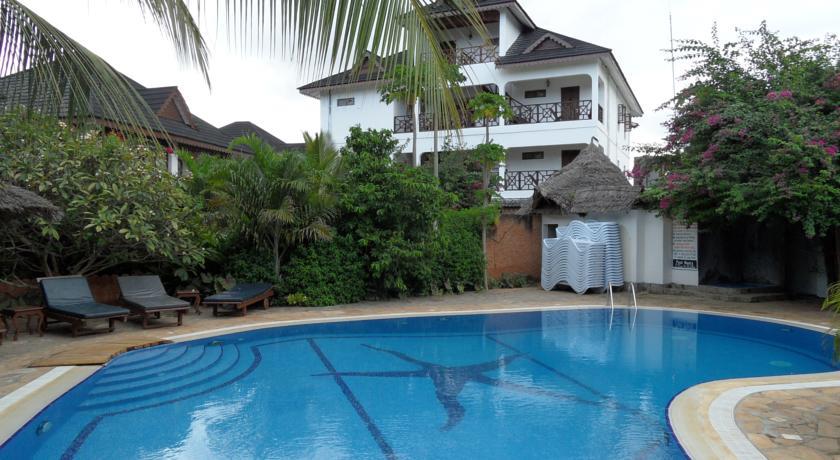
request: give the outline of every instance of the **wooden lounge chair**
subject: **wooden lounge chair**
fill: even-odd
[[[182,315],[187,312],[190,306],[189,302],[167,295],[160,278],[154,274],[149,276],[118,276],[118,283],[120,288],[122,300],[134,314],[142,318],[142,324],[143,328],[168,326],[168,324],[156,324],[151,327],[148,323],[149,317],[160,318],[162,312],[172,311],[177,314],[177,326],[182,326]]]
[[[232,311],[240,310],[244,317],[247,313],[248,306],[262,301],[264,310],[269,308],[269,300],[274,294],[272,285],[267,283],[254,283],[252,284],[238,284],[229,290],[206,298],[203,304],[213,307],[213,315],[218,316],[219,307],[228,308]]]
[[[52,318],[52,323],[66,322],[71,324],[73,336],[95,333],[105,331],[105,329],[89,330],[82,330],[89,320],[107,319],[109,323],[108,332],[114,332],[114,323],[118,320],[125,322],[130,312],[126,309],[117,306],[98,303],[94,298],[86,279],[81,276],[68,276],[66,277],[58,277],[38,278],[44,298],[44,312],[47,318],[44,324],[44,329]]]

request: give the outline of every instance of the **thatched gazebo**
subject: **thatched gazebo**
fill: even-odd
[[[14,219],[32,215],[39,215],[46,218],[57,219],[63,215],[62,211],[48,200],[34,193],[19,187],[7,184],[0,183],[0,218],[7,219],[9,218]]]
[[[603,147],[591,142],[573,161],[552,176],[536,186],[533,197],[521,207],[517,214],[526,215],[538,212],[551,212],[563,215],[576,214],[622,212],[630,210],[636,202],[640,190],[629,183],[624,174],[604,153]]]

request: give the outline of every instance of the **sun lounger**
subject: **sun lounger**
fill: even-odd
[[[238,284],[229,290],[206,298],[204,304],[213,307],[213,315],[217,316],[219,307],[229,308],[233,311],[240,310],[246,315],[248,306],[262,301],[264,310],[269,308],[269,299],[274,295],[272,285],[267,283],[254,283],[252,284]]]
[[[68,276],[66,277],[51,277],[38,279],[43,293],[45,307],[44,311],[48,320],[45,325],[49,323],[49,319],[54,319],[53,323],[58,322],[66,322],[71,324],[73,336],[99,332],[104,332],[104,330],[81,330],[89,320],[107,319],[109,323],[108,332],[113,332],[115,321],[120,320],[125,321],[130,313],[126,308],[96,302],[85,278],[81,276]]]
[[[171,311],[177,313],[177,326],[182,325],[182,317],[189,309],[190,303],[167,294],[159,277],[155,275],[147,276],[121,276],[117,278],[121,293],[121,298],[133,313],[142,317],[142,325],[144,329],[149,327],[148,320],[151,316],[159,319],[162,312]],[[150,327],[161,327],[168,324],[158,324]]]

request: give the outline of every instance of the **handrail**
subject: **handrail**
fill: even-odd
[[[608,299],[609,301],[610,310],[609,329],[611,330],[612,326],[615,307],[614,301],[613,290],[613,283],[609,282],[607,284],[607,288],[609,295]],[[638,308],[635,287],[634,282],[630,282],[630,291],[628,292],[632,297],[632,305],[634,309],[634,314],[633,319],[631,325],[632,330],[635,326],[636,320],[638,313]],[[628,304],[628,309],[630,306]]]

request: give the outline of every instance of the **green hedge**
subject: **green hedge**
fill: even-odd
[[[365,267],[355,248],[355,244],[347,236],[337,236],[332,241],[322,242],[300,247],[293,253],[288,263],[284,266],[282,279],[278,288],[288,303],[315,306],[321,306],[357,302],[367,297],[365,285],[367,278]]]
[[[440,290],[448,292],[462,292],[467,289],[475,289],[480,287],[483,281],[483,267],[485,260],[482,252],[480,232],[481,226],[479,209],[466,209],[445,211],[440,221],[436,239],[432,243],[432,259],[436,266],[435,276],[429,285],[432,291]]]

